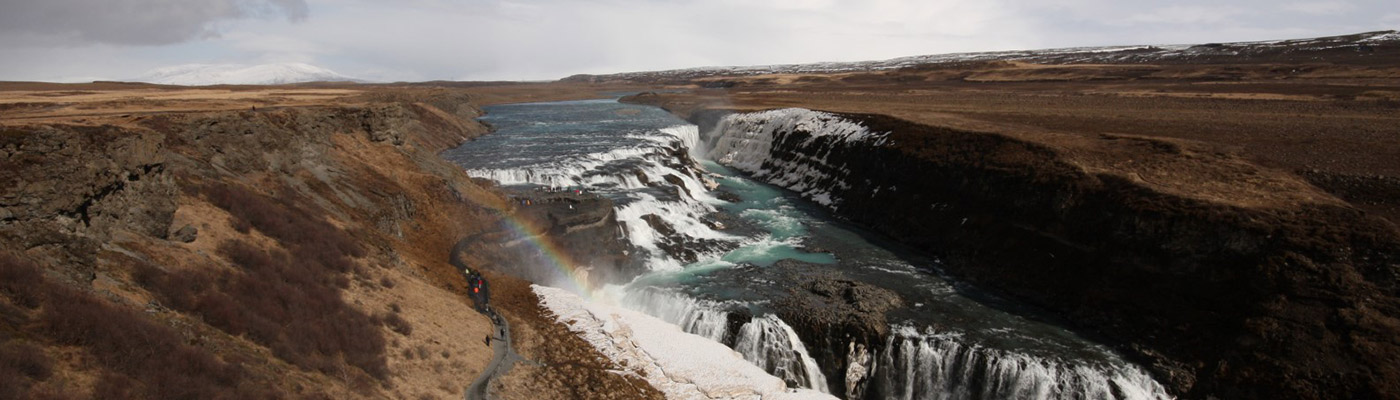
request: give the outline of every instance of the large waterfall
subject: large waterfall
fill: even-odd
[[[946,398],[1011,398],[1154,399],[1171,397],[1148,374],[1110,351],[1058,327],[989,306],[962,294],[957,285],[931,273],[938,261],[881,242],[825,213],[844,204],[841,195],[855,178],[836,154],[853,146],[878,146],[888,143],[888,136],[835,114],[799,109],[788,109],[726,116],[708,133],[654,108],[599,101],[488,107],[488,119],[499,131],[446,155],[468,169],[469,174],[511,185],[584,188],[614,199],[623,232],[651,271],[628,283],[601,288],[595,296],[659,318],[688,332],[729,346],[758,367],[793,386],[810,388],[849,398],[941,399]],[[816,337],[809,332],[821,331],[778,317],[802,311],[777,312],[773,297],[798,290],[783,274],[760,274],[778,259],[799,259],[815,271],[899,293],[903,306],[888,313],[888,330],[882,338]]]

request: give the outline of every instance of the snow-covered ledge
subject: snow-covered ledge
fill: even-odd
[[[807,389],[789,389],[784,382],[745,360],[738,353],[719,343],[682,331],[675,326],[645,314],[617,307],[591,303],[565,290],[533,285],[533,289],[543,305],[572,330],[624,369],[618,372],[640,376],[671,399],[836,399],[830,395]]]

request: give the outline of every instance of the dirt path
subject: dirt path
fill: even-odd
[[[466,400],[483,400],[488,398],[489,384],[498,377],[504,377],[518,361],[525,360],[515,352],[512,343],[509,322],[491,306],[487,305],[484,313],[492,322],[493,326],[491,331],[489,340],[493,350],[493,358],[468,388],[465,396]],[[462,256],[469,245],[477,240],[480,234],[464,238],[456,243],[449,257],[449,263],[453,265],[461,272],[469,266]]]
[[[491,343],[494,353],[493,358],[481,374],[469,387],[466,394],[466,400],[485,400],[487,396],[489,383],[498,376],[505,376],[517,361],[523,360],[520,356],[514,352],[511,343],[510,329],[507,321],[492,309],[488,308],[487,313],[493,323],[493,334],[491,338]]]

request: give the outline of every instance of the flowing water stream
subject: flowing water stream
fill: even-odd
[[[708,159],[704,147],[723,132],[698,132],[696,127],[658,108],[617,103],[614,99],[489,106],[484,120],[497,131],[443,154],[473,176],[492,179],[510,187],[586,189],[614,200],[624,232],[649,271],[630,281],[593,289],[584,295],[607,299],[676,324],[685,331],[727,344],[754,364],[795,386],[812,388],[848,398],[942,399],[947,398],[1025,398],[1142,399],[1170,397],[1149,375],[1107,349],[1036,317],[1035,313],[939,277],[938,261],[840,221],[819,205],[800,198],[792,192],[761,183]],[[903,298],[903,305],[888,313],[890,332],[873,346],[843,346],[833,349],[812,348],[774,311],[771,297],[793,286],[780,274],[765,273],[782,259],[797,259],[814,269],[839,271],[845,278],[891,290]],[[817,353],[838,354],[843,366],[821,365]],[[687,248],[689,255],[676,253],[676,246]]]

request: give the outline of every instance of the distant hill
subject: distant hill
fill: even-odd
[[[696,78],[774,74],[816,74],[877,71],[937,66],[963,62],[1016,61],[1044,64],[1192,64],[1284,62],[1291,63],[1327,61],[1341,63],[1391,65],[1400,45],[1400,32],[1388,30],[1345,35],[1302,39],[1185,45],[1135,45],[941,54],[903,57],[886,60],[746,66],[706,67],[596,75],[574,75],[561,80],[568,82],[596,82],[619,81],[642,82],[681,82]]]
[[[346,76],[324,68],[302,63],[279,63],[258,65],[216,64],[188,64],[155,69],[132,80],[159,84],[195,86],[227,84],[242,85],[271,85],[326,81],[344,81],[363,82],[361,80]]]

